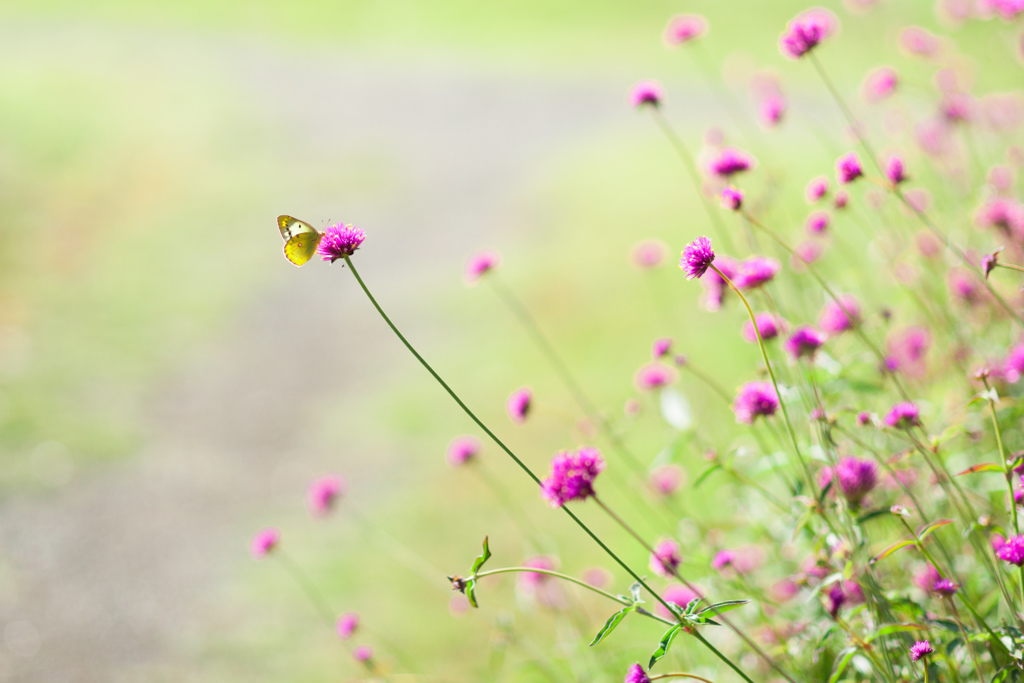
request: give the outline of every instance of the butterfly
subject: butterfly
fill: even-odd
[[[284,255],[290,262],[297,266],[302,266],[313,257],[322,238],[323,234],[308,224],[291,216],[281,215],[277,220],[281,236],[285,240]]]

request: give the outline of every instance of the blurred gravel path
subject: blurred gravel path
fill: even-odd
[[[389,370],[390,360],[399,352],[353,287],[339,289],[336,268],[297,270],[279,289],[264,292],[238,315],[229,332],[190,355],[188,363],[153,390],[140,411],[149,426],[147,445],[137,458],[81,473],[71,485],[50,494],[21,495],[0,502],[0,681],[71,683],[153,680],[203,680],[184,659],[183,639],[202,630],[204,610],[224,589],[253,529],[273,506],[275,481],[292,476],[282,464],[305,446],[295,427],[318,400],[343,385],[355,392]],[[585,141],[589,136],[638,124],[624,103],[626,82],[568,82],[540,77],[525,79],[441,63],[383,63],[338,55],[296,56],[251,45],[203,44],[193,37],[164,35],[149,43],[143,61],[174,60],[222,74],[243,99],[265,110],[295,151],[339,158],[374,146],[384,148],[402,175],[391,191],[349,204],[364,223],[374,226],[374,248],[359,253],[363,269],[415,337],[425,289],[443,273],[450,279],[469,250],[517,227],[516,194],[553,151]],[[289,361],[299,339],[318,361],[317,375],[295,374]],[[326,311],[315,298],[300,296],[312,288],[340,290],[336,306]],[[144,39],[134,33],[90,37],[133,44]],[[338,210],[334,198],[325,195],[323,207],[310,207],[309,216]],[[38,36],[53,45],[44,28],[34,27]]]

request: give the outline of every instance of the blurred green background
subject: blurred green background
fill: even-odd
[[[808,65],[783,59],[775,40],[802,2],[512,2],[170,2],[7,0],[0,8],[0,475],[4,512],[0,530],[1,681],[334,680],[356,677],[360,671],[277,565],[249,560],[247,539],[264,524],[280,525],[286,547],[339,611],[359,610],[385,660],[384,634],[438,680],[491,680],[499,669],[512,681],[545,676],[601,681],[603,666],[617,673],[658,635],[653,625],[632,623],[598,652],[564,651],[576,628],[588,633],[609,608],[586,600],[582,623],[515,599],[511,580],[485,587],[480,612],[452,614],[444,573],[464,572],[488,533],[499,564],[514,565],[530,550],[509,517],[471,473],[446,468],[443,449],[470,425],[389,335],[338,263],[294,268],[281,257],[274,216],[288,212],[312,223],[356,222],[369,236],[357,257],[363,276],[424,354],[536,469],[583,438],[562,416],[574,406],[488,288],[464,289],[460,272],[467,256],[485,246],[503,253],[502,276],[524,299],[594,397],[617,421],[653,338],[671,334],[681,349],[728,388],[745,379],[756,353],[735,334],[743,319],[710,316],[695,306],[699,289],[670,267],[646,275],[629,266],[628,250],[642,238],[659,238],[673,249],[711,229],[683,172],[648,117],[630,110],[626,97],[633,82],[654,77],[666,86],[666,114],[695,150],[710,125],[759,155],[761,167],[745,186],[788,183],[771,217],[795,232],[803,221],[802,186],[844,151],[843,126]],[[861,17],[832,2],[843,32],[821,55],[835,80],[851,97],[868,68],[889,62],[905,75],[909,110],[926,100],[934,67],[909,60],[894,45],[899,29],[911,22],[945,32],[930,4],[892,1]],[[484,465],[554,543],[568,573],[608,563],[540,501],[525,478],[487,446]],[[977,91],[1019,84],[1020,67],[1009,59],[1012,30],[974,21],[955,33]],[[737,130],[690,52],[666,50],[659,36],[671,14],[700,11],[712,25],[700,52],[745,111],[749,125]],[[747,82],[764,68],[779,76],[794,108],[781,130],[765,133],[755,125]],[[312,521],[304,509],[305,486],[314,476],[333,471],[347,476],[351,490],[335,517]],[[442,572],[430,583],[360,531],[349,504]],[[632,448],[648,463],[677,438],[646,406],[628,431]],[[685,377],[696,420],[727,447],[735,444],[724,407]],[[512,427],[502,411],[507,394],[526,384],[542,404],[527,427]],[[583,510],[639,568],[647,561],[624,537]],[[706,566],[696,525],[683,524],[695,573]],[[701,454],[684,439],[675,457],[696,478]],[[511,646],[497,648],[505,622],[514,624]],[[857,265],[830,255],[837,277]],[[804,300],[808,320],[821,301]],[[637,520],[652,535],[659,524]]]

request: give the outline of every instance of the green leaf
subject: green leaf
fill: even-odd
[[[848,647],[838,652],[835,669],[829,679],[829,683],[836,683],[841,677],[856,652],[856,647]]]
[[[742,600],[735,600],[725,601],[713,604],[701,610],[698,614],[702,615],[707,612],[713,612],[716,616],[749,603],[750,599],[744,599]]]
[[[653,653],[648,666],[649,671],[655,664],[658,661],[666,655],[674,638],[682,628],[682,624],[676,624],[671,627],[662,637],[657,650]]]
[[[953,476],[960,476],[973,473],[988,471],[994,471],[1002,473],[1004,471],[1002,467],[995,463],[981,463],[968,468],[962,471]]]
[[[483,552],[475,560],[470,571],[470,575],[475,575],[478,571],[491,556],[491,552],[489,548],[489,543],[488,538],[486,535],[483,541]]]
[[[465,593],[471,605],[475,608],[479,607],[476,597],[475,592],[475,579],[469,579],[466,584]]]
[[[643,601],[640,596],[642,587],[639,582],[634,582],[629,589],[631,598],[634,605],[642,603]]]
[[[878,555],[872,558],[869,563],[874,563],[907,546],[916,545],[916,541],[913,539],[906,539],[891,545]]]
[[[636,606],[628,606],[611,615],[589,644],[591,647],[600,642],[603,638],[611,633],[625,617],[628,613],[634,610]]]
[[[906,624],[891,624],[880,627],[875,633],[866,638],[866,642],[871,643],[874,639],[895,633],[904,632],[915,630],[927,630],[927,627],[919,624],[908,623]]]
[[[700,486],[708,476],[717,470],[722,469],[722,466],[719,464],[715,464],[703,472],[694,482],[693,487],[695,489],[699,488]]]
[[[857,521],[859,523],[863,523],[879,516],[892,514],[890,507],[884,507],[882,508],[877,508],[873,510],[867,511],[858,516]]]
[[[833,486],[834,480],[833,476],[822,489],[817,498],[817,502],[819,506],[822,506],[826,497],[831,490]]]
[[[928,524],[920,528],[917,532],[918,537],[920,541],[924,541],[929,535],[942,526],[953,523],[953,519],[942,519]]]

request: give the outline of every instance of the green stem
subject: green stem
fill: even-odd
[[[696,680],[706,683],[714,683],[708,679],[693,674],[683,673],[667,673],[651,676],[649,676],[649,680],[656,680],[670,678],[684,678]]]
[[[996,262],[995,267],[1005,268],[1021,272],[1024,272],[1024,267],[1019,266],[1000,262]]]

